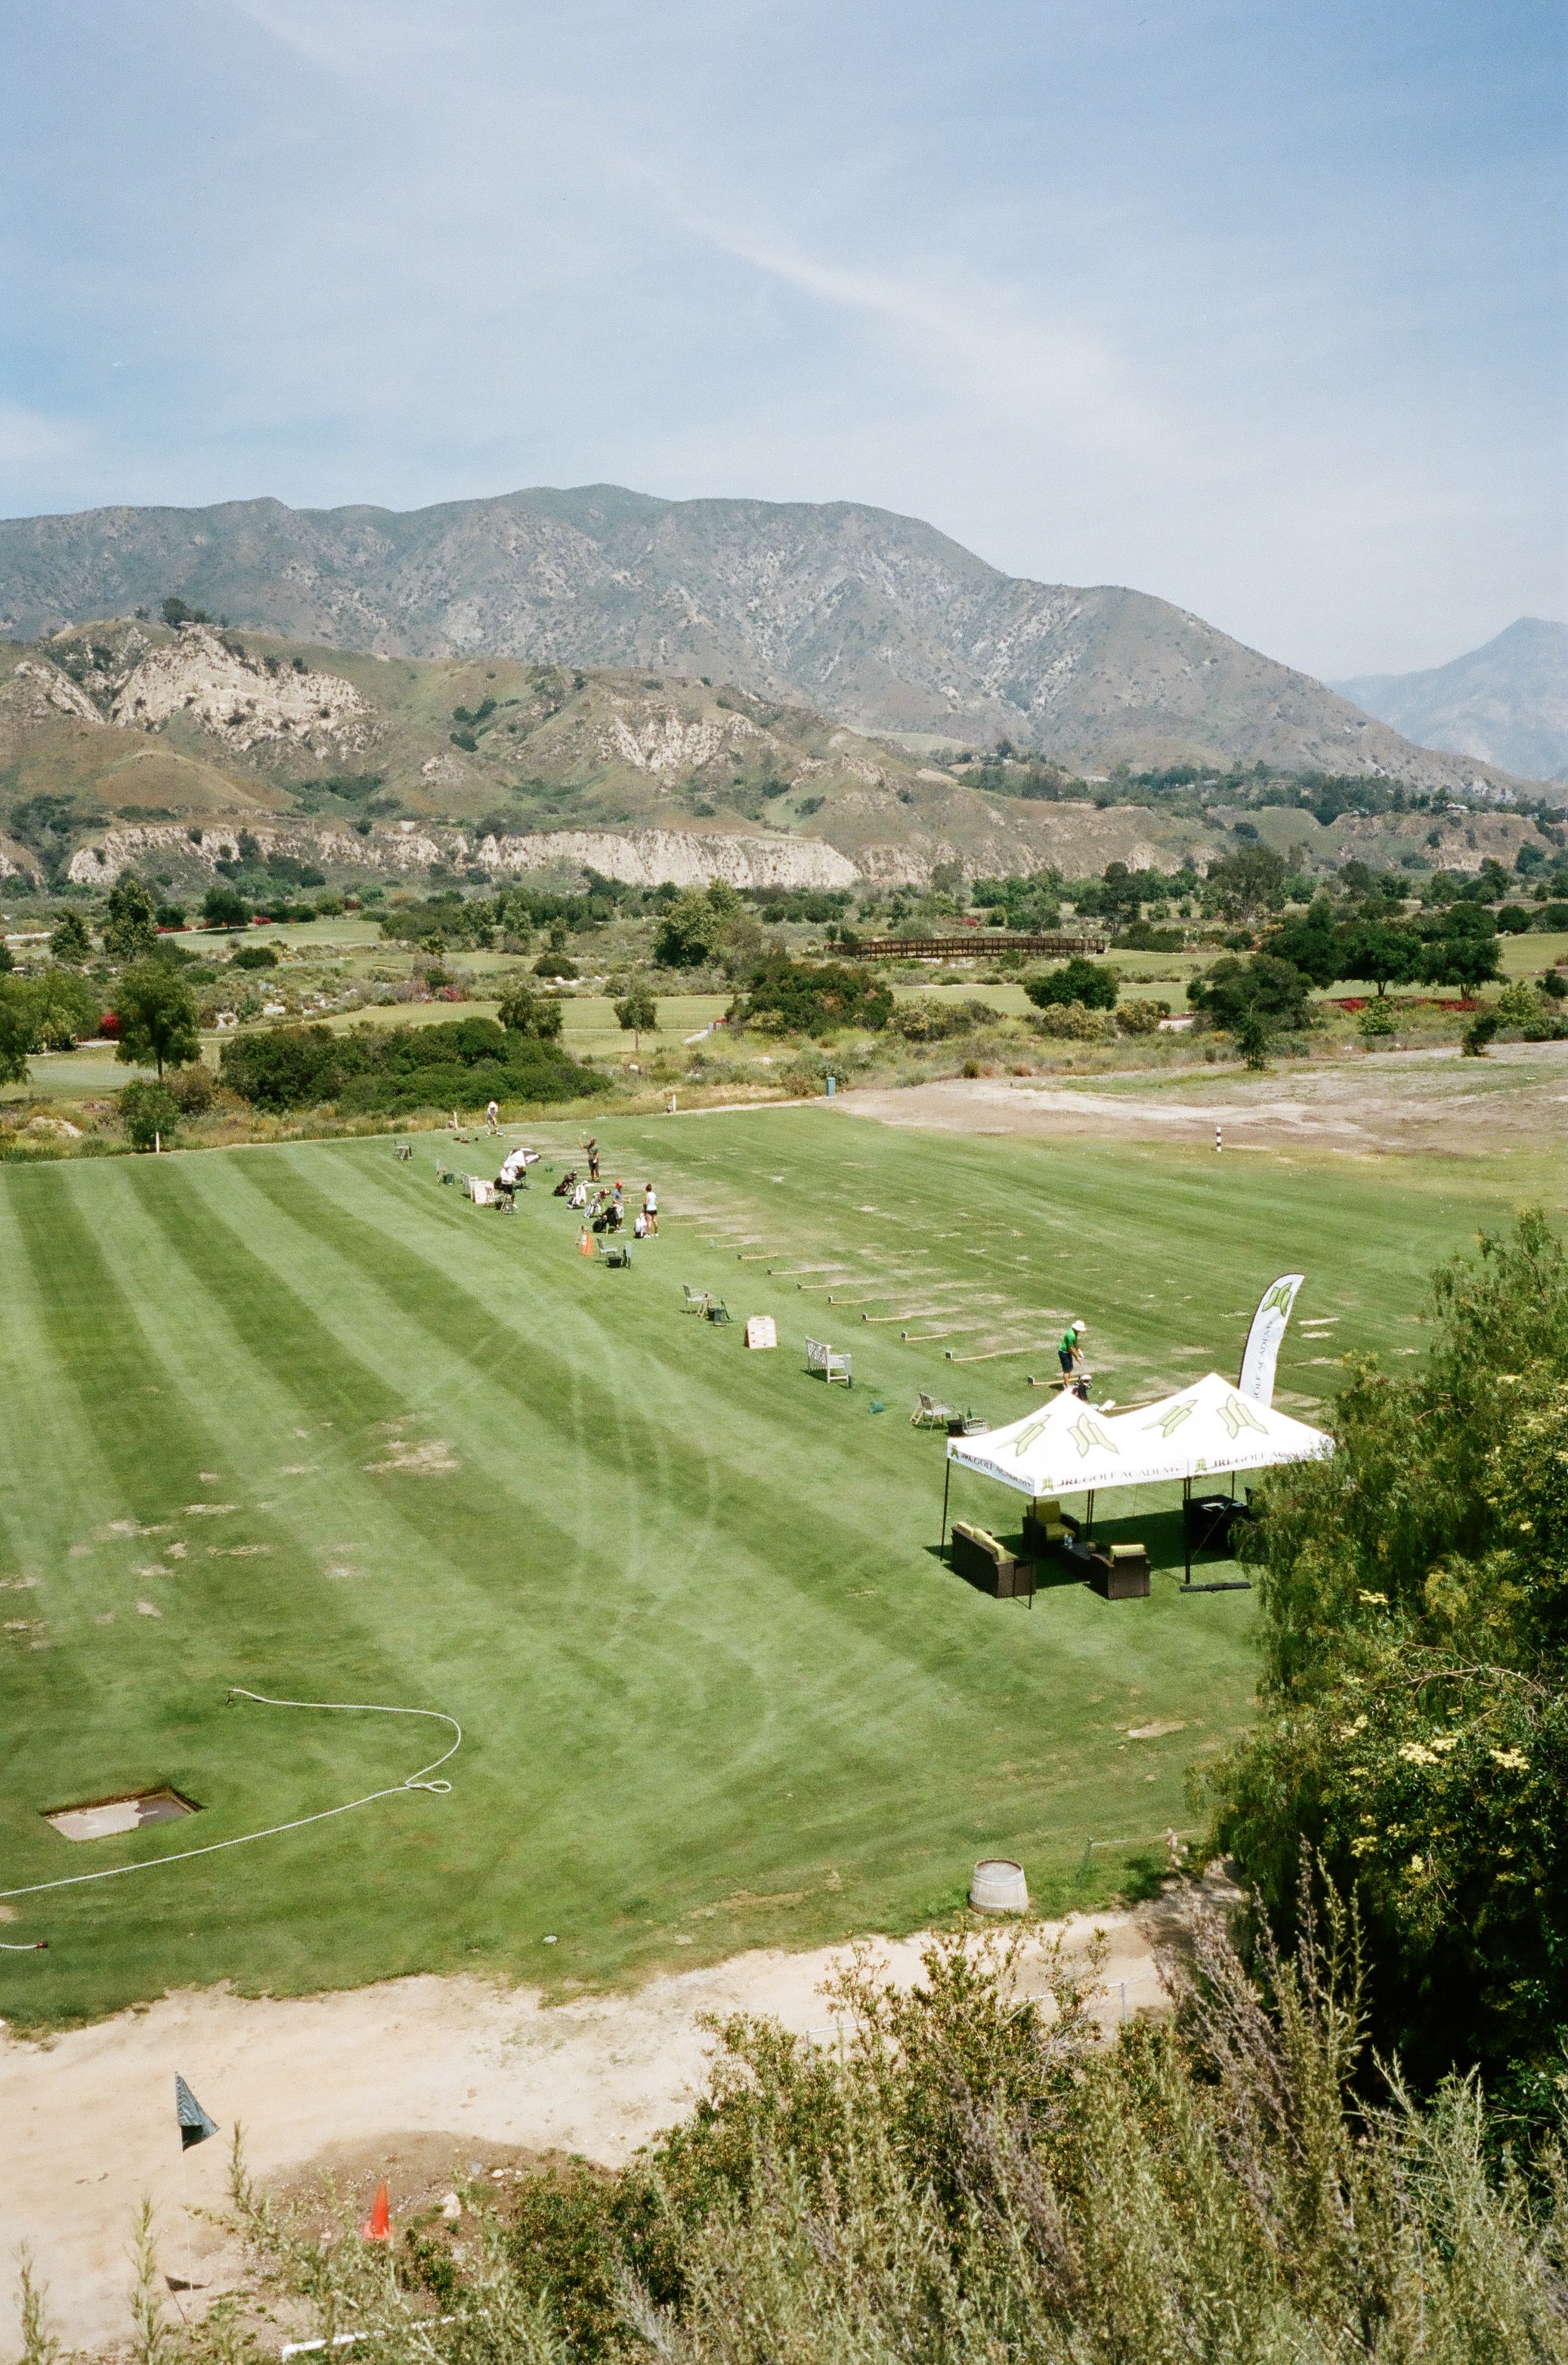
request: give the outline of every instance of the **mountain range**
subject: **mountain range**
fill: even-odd
[[[156,610],[168,596],[287,640],[385,656],[651,670],[817,711],[852,728],[931,755],[1011,739],[1088,778],[1186,763],[1391,776],[1428,790],[1506,788],[1507,777],[1466,757],[1422,749],[1308,676],[1259,655],[1184,610],[1135,589],[1043,584],[1005,575],[923,521],[856,503],[780,504],[738,499],[664,500],[607,485],[533,490],[403,512],[366,507],[303,511],[263,499],[200,509],[121,508],[0,522],[0,632],[28,641],[73,622]]]
[[[1421,744],[1469,756],[1530,779],[1568,782],[1568,623],[1522,617],[1484,645],[1436,668],[1400,675],[1371,676],[1335,684],[1340,695]]]

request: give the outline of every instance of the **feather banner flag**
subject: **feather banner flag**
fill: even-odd
[[[218,2124],[201,2106],[182,2077],[175,2075],[177,2121],[183,2152],[215,2135],[219,2131]]]

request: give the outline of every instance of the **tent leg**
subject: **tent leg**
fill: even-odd
[[[939,1558],[945,1555],[950,1480],[952,1463],[950,1459],[945,1459],[945,1476],[942,1518],[942,1530],[939,1546]]]
[[[1090,1489],[1087,1496],[1085,1532],[1085,1542],[1092,1544],[1094,1504],[1094,1490]]]
[[[1184,1548],[1184,1587],[1191,1587],[1191,1576],[1192,1556],[1190,1519],[1188,1515],[1191,1498],[1191,1477],[1183,1479],[1182,1518]]]

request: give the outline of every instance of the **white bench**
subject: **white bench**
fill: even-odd
[[[833,1349],[828,1343],[808,1338],[806,1341],[807,1372],[821,1373],[828,1384],[840,1380],[846,1385],[852,1385],[852,1357],[848,1351]]]

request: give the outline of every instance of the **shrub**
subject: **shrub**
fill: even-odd
[[[1291,962],[1267,953],[1259,953],[1245,961],[1231,955],[1216,962],[1189,988],[1189,1001],[1211,1026],[1237,1036],[1245,1021],[1254,1017],[1269,1029],[1298,1030],[1309,1023],[1308,1005],[1309,980]]]
[[[1538,931],[1554,933],[1568,932],[1568,902],[1551,902],[1538,907],[1534,918],[1534,926]]]
[[[223,1082],[254,1106],[279,1112],[332,1099],[350,1064],[346,1047],[350,1038],[334,1037],[325,1026],[282,1027],[261,1034],[239,1036],[224,1045],[219,1058]]]
[[[879,1032],[888,1027],[896,1007],[891,991],[867,967],[828,963],[797,963],[782,953],[771,954],[754,975],[748,993],[732,1005],[731,1016],[740,1024],[775,1034],[819,1035],[854,1026]]]
[[[202,1061],[198,1060],[172,1071],[165,1081],[165,1089],[181,1113],[185,1115],[198,1115],[210,1107],[215,1097],[217,1087],[212,1072]]]
[[[578,968],[565,953],[547,951],[540,956],[533,965],[532,974],[543,979],[569,981],[576,981],[581,974]]]
[[[202,910],[204,921],[210,927],[227,931],[245,927],[250,920],[250,906],[232,887],[215,885],[204,896]]]
[[[231,966],[243,970],[254,970],[275,968],[278,964],[276,952],[270,946],[248,944],[241,947],[231,955]]]
[[[998,1013],[983,1001],[944,1002],[935,997],[922,997],[896,1007],[890,1022],[892,1031],[913,1042],[931,1042],[950,1038],[971,1031],[977,1026],[996,1023]]]
[[[1368,1003],[1360,1014],[1358,1024],[1359,1032],[1363,1037],[1371,1039],[1391,1037],[1396,1033],[1398,1023],[1394,1013],[1384,998],[1378,998]]]
[[[50,939],[50,955],[55,961],[69,965],[82,962],[88,958],[91,951],[91,940],[84,923],[79,913],[67,911],[56,923]]]
[[[1084,1041],[1104,1041],[1114,1031],[1114,1022],[1103,1014],[1087,1010],[1079,1003],[1048,1005],[1032,1023],[1037,1031],[1051,1037]]]
[[[152,1150],[158,1138],[172,1140],[179,1122],[180,1109],[171,1091],[162,1084],[137,1080],[123,1087],[118,1096],[118,1111],[120,1122],[137,1150]]]
[[[586,1097],[610,1089],[603,1078],[567,1058],[554,1042],[510,1033],[492,1019],[474,1017],[420,1029],[361,1026],[339,1037],[321,1026],[284,1027],[226,1043],[221,1060],[224,1082],[255,1106],[279,1110],[335,1101],[342,1109],[390,1114],[495,1099],[535,1103]]]
[[[1532,910],[1523,904],[1505,904],[1496,912],[1495,920],[1498,932],[1506,934],[1523,934],[1532,927],[1534,917]]]
[[[1118,1003],[1115,1012],[1116,1025],[1122,1033],[1130,1036],[1147,1036],[1158,1031],[1162,1021],[1170,1015],[1170,1004],[1163,1000],[1148,1001],[1137,1000]]]
[[[1029,1000],[1043,1011],[1056,1004],[1075,1003],[1087,1010],[1113,1010],[1116,1004],[1119,981],[1115,969],[1081,957],[1074,957],[1062,966],[1025,981],[1025,989]]]
[[[1466,1057],[1484,1057],[1499,1029],[1499,1021],[1495,1010],[1480,1011],[1462,1033],[1461,1043],[1462,1054]]]
[[[559,999],[537,992],[519,981],[510,986],[499,1005],[498,1019],[502,1027],[514,1035],[543,1041],[559,1040],[565,1014]]]

